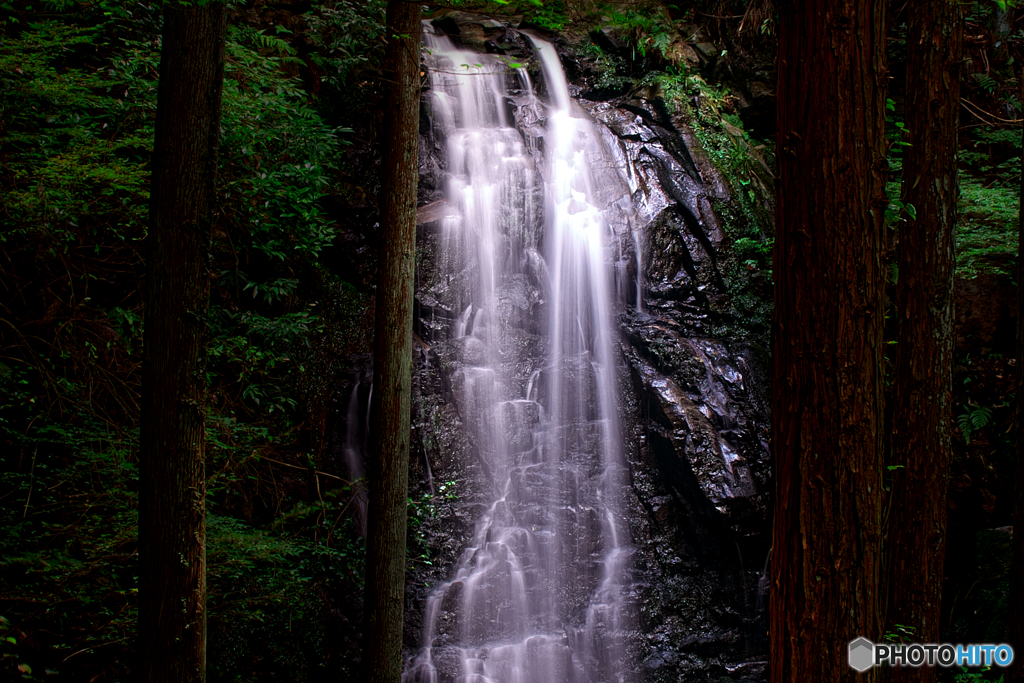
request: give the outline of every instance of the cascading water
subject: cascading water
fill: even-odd
[[[452,309],[461,312],[450,331],[461,362],[451,379],[459,410],[493,488],[491,503],[476,525],[471,545],[464,549],[450,580],[437,587],[426,601],[422,650],[407,664],[405,683],[556,683],[630,680],[625,664],[625,633],[631,629],[624,600],[629,571],[629,533],[622,513],[625,476],[616,401],[616,358],[613,352],[615,299],[611,279],[610,232],[595,202],[589,167],[603,156],[585,113],[574,108],[554,47],[539,38],[530,38],[541,61],[549,103],[539,101],[524,70],[511,71],[499,58],[460,50],[425,25],[434,135],[446,144],[448,217],[444,221],[442,268],[446,269]]]
[[[365,473],[363,464],[364,458],[364,435],[369,433],[369,424],[365,425],[360,429],[360,391],[363,384],[368,378],[358,375],[348,400],[345,437],[343,449],[344,461],[347,476],[351,482],[356,482],[362,479]],[[364,488],[360,488],[355,491],[352,499],[354,520],[361,535],[365,535],[366,531],[367,492]]]

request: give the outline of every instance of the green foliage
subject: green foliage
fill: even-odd
[[[774,244],[774,238],[760,240],[749,237],[740,237],[734,244],[739,258],[749,269],[762,269],[771,267],[772,252]]]
[[[701,75],[689,72],[684,68],[668,67],[665,73],[658,76],[657,81],[665,100],[670,106],[692,122],[694,133],[713,162],[731,182],[744,219],[752,234],[744,234],[745,227],[735,231],[737,238],[747,237],[767,246],[773,219],[766,198],[773,196],[774,177],[770,167],[773,161],[769,147],[751,135],[736,112],[735,98],[724,88],[708,83]]]
[[[703,151],[732,186],[732,199],[714,202],[714,211],[734,242],[720,264],[728,288],[731,317],[740,322],[743,335],[755,337],[767,345],[766,334],[770,328],[771,308],[771,271],[774,240],[772,236],[773,217],[772,200],[775,181],[771,168],[773,161],[769,147],[750,134],[737,114],[735,98],[724,88],[707,82],[701,75],[680,67],[668,67],[664,73],[657,76],[657,84],[669,110],[690,123]],[[719,329],[716,334],[735,335],[740,331],[733,329]]]
[[[159,5],[103,0],[85,5],[70,0],[0,1],[4,35],[0,43],[0,186],[6,223],[0,234],[5,301],[0,313],[0,523],[0,592],[5,620],[0,625],[0,678],[58,671],[70,680],[125,680],[129,673],[135,621],[136,450],[143,314],[141,291],[159,54]],[[213,294],[209,316],[207,437],[211,651],[217,653],[212,680],[294,680],[309,676],[337,650],[323,638],[336,621],[327,608],[358,613],[363,549],[351,519],[352,489],[329,489],[309,442],[346,362],[336,359],[367,348],[367,297],[326,272],[319,260],[336,235],[322,203],[334,187],[348,129],[325,122],[325,105],[316,95],[364,79],[378,57],[384,2],[323,2],[290,28],[273,21],[236,25],[229,31],[223,108],[218,218],[209,247]],[[260,660],[271,674],[245,669]]]
[[[0,599],[4,604],[4,621],[0,628],[4,654],[0,661],[0,676],[23,665],[41,674],[45,671],[88,671],[93,663],[92,650],[102,647],[113,657],[124,656],[134,637],[136,577],[135,560],[136,495],[132,483],[137,475],[132,455],[136,445],[134,433],[120,434],[91,419],[75,425],[47,421],[38,403],[25,406],[11,401],[27,394],[26,373],[16,370],[0,382],[0,438],[7,446],[0,450],[0,490],[5,504],[0,509],[0,520],[5,532],[0,538]]]
[[[232,246],[247,248],[272,265],[293,258],[316,256],[329,242],[334,235],[318,203],[340,154],[340,134],[348,131],[325,125],[296,78],[283,78],[280,72],[287,62],[281,57],[261,54],[258,48],[271,38],[263,32],[232,30],[229,35],[223,118],[224,134],[221,142],[224,174],[223,196],[236,210],[228,216],[228,225],[239,241]],[[261,293],[272,300],[284,295],[265,283]]]
[[[349,491],[337,490],[327,492],[318,505],[298,503],[278,517],[267,530],[258,529],[236,518],[208,515],[208,602],[210,639],[209,676],[213,681],[307,680],[326,671],[331,651],[345,645],[331,642],[323,594],[340,573],[348,599],[358,599],[361,589],[364,556],[362,543],[357,540],[346,507]],[[344,675],[350,664],[341,661],[332,673]]]
[[[212,340],[207,349],[209,362],[208,371],[211,381],[216,382],[222,397],[232,404],[251,401],[251,408],[270,414],[276,411],[289,412],[296,407],[296,400],[288,395],[288,380],[296,370],[300,373],[305,371],[304,366],[295,367],[290,352],[298,346],[309,344],[309,336],[323,327],[311,308],[270,318],[253,312],[238,312],[218,307],[211,312],[211,321],[220,334]]]
[[[1003,128],[975,126],[969,129],[968,139],[959,153],[960,161],[974,177],[984,180],[984,185],[999,186],[1011,189],[1019,185],[1021,130],[1014,128]]]
[[[634,51],[642,56],[646,56],[648,52],[663,53],[667,52],[675,37],[674,29],[658,11],[652,11],[651,7],[643,8],[628,7],[623,11],[613,5],[608,18],[609,24],[625,32]]]
[[[976,84],[985,92],[989,94],[993,94],[998,90],[999,85],[995,78],[993,78],[991,74],[980,72],[976,72],[971,74]]]
[[[724,89],[708,83],[700,74],[692,73],[682,67],[677,68],[669,67],[660,81],[667,101],[675,103],[679,108],[688,110],[703,129],[720,126],[721,115],[723,110],[731,109],[732,103],[731,95]]]
[[[7,183],[5,201],[10,228],[2,237],[4,242],[29,232],[34,239],[45,241],[51,254],[67,253],[84,229],[97,247],[138,239],[144,232],[145,210],[148,197],[148,178],[141,163],[152,151],[152,125],[150,117],[155,105],[156,52],[146,43],[127,40],[120,59],[108,65],[70,66],[80,52],[99,39],[98,29],[49,22],[38,24],[30,37],[0,42],[0,119],[5,120],[3,147],[11,174]]]
[[[884,642],[901,643],[910,643],[915,642],[915,627],[899,624],[895,624],[892,631],[886,631],[883,637]]]
[[[972,434],[979,431],[988,425],[992,418],[992,409],[972,403],[968,403],[964,408],[964,412],[958,415],[957,421],[966,443],[970,444],[970,439]]]
[[[594,88],[620,91],[626,89],[632,81],[626,76],[627,68],[623,59],[615,55],[605,52],[601,47],[594,43],[589,43],[583,50],[584,54],[592,58],[593,69],[598,74],[593,83]]]
[[[411,540],[407,545],[407,553],[411,563],[420,563],[426,565],[432,565],[429,540],[427,536],[427,530],[429,523],[437,517],[438,505],[443,502],[451,502],[457,500],[456,483],[450,481],[441,483],[438,487],[436,494],[427,491],[417,498],[412,497],[408,498],[408,510],[409,526],[412,531]]]
[[[604,0],[586,4],[567,2],[563,0],[459,0],[450,4],[469,10],[496,17],[507,16],[522,17],[524,21],[551,32],[566,32],[575,29],[588,30],[595,27],[599,22],[609,25],[617,25],[616,21],[628,14],[641,14],[632,10],[622,11],[623,3]]]
[[[885,220],[887,225],[894,226],[904,220],[916,220],[916,208],[913,204],[905,203],[899,197],[900,183],[890,183],[888,186],[890,200],[886,210]]]
[[[250,28],[247,32],[249,41],[265,55],[272,55],[272,60],[276,60],[278,65],[293,64],[304,64],[303,60],[296,56],[298,50],[278,35],[270,35],[266,33],[266,29],[256,30]],[[288,34],[292,32],[282,26],[275,27],[278,34]]]
[[[268,530],[261,530],[235,518],[209,514],[208,519],[208,576],[210,587],[209,610],[227,622],[239,619],[262,619],[263,615],[256,603],[279,604],[283,608],[300,600],[287,601],[286,596],[302,592],[308,584],[324,573],[342,569],[351,580],[361,585],[364,548],[353,532],[351,518],[347,513],[348,490],[337,489],[327,493],[320,504],[312,505],[300,502],[278,517]]]
[[[886,114],[887,162],[890,169],[895,173],[900,173],[902,169],[902,153],[905,147],[909,147],[911,143],[903,138],[910,132],[906,129],[903,119],[896,112],[895,102],[891,99],[886,99]],[[887,211],[887,223],[893,224],[900,219],[904,208],[901,201],[898,207],[891,203]],[[895,182],[896,192],[888,192],[891,198],[899,196],[899,182]]]
[[[774,182],[770,167],[771,159],[768,147],[745,130],[742,121],[735,111],[735,98],[723,87],[710,84],[699,74],[689,72],[683,67],[670,67],[656,78],[666,101],[693,122],[693,130],[705,149],[721,171],[735,183],[737,197],[751,216],[758,216],[758,222],[766,227],[771,220],[761,220],[761,211],[755,205],[761,198],[771,195],[770,187]]]
[[[566,4],[563,0],[528,0],[524,3],[520,3],[520,8],[526,19],[549,31],[556,32],[562,31],[569,23]]]
[[[119,19],[131,19],[136,14],[133,10],[138,8],[134,3],[126,3],[119,0],[97,0],[87,3],[76,0],[0,0],[0,28],[18,28],[30,23],[40,16],[49,17],[56,15],[70,15],[77,13],[87,22],[95,24],[104,21]]]
[[[991,677],[994,673],[990,675],[991,667],[983,667],[979,670],[970,670],[965,667],[961,667],[961,671],[955,675],[954,683],[980,683],[984,682],[1001,683],[1005,677],[1001,674],[996,678]]]
[[[1018,85],[1007,63],[1001,72],[997,65],[986,62],[965,65],[970,77],[964,80],[964,111],[966,125],[962,128],[960,157],[961,167],[957,260],[958,276],[972,278],[983,273],[992,273],[1012,278],[1016,251],[1020,180],[1021,130],[1010,125],[1022,109],[1018,96]],[[983,24],[990,21],[996,3],[975,3],[968,6],[968,21]],[[1019,33],[1012,40],[1019,41]]]
[[[956,249],[958,277],[974,278],[981,273],[994,273],[1012,277],[1014,260],[1016,256],[1016,239],[1019,205],[1019,190],[999,185],[986,186],[970,178],[960,178],[959,216]]]
[[[292,413],[297,405],[289,379],[296,369],[291,351],[324,328],[313,305],[298,306],[299,279],[296,272],[306,263],[314,262],[335,235],[320,202],[335,171],[344,129],[326,126],[297,79],[281,74],[294,54],[281,45],[282,38],[242,27],[229,33],[223,119],[225,132],[222,141],[222,196],[232,210],[224,213],[223,238],[215,242],[215,253],[221,255],[216,283],[237,304],[211,307],[210,320],[214,336],[210,346],[210,380],[226,379],[221,395],[234,405],[247,405],[250,413]]]
[[[979,530],[976,535],[977,555],[973,558],[976,569],[973,580],[960,591],[954,595],[950,607],[950,622],[946,630],[948,641],[961,643],[1002,642],[1005,637],[1009,612],[1009,593],[1016,578],[1011,571],[1012,557],[1012,540],[1008,528]],[[975,668],[962,667],[952,680],[964,683],[998,682],[1003,681],[1004,668],[983,666]],[[1007,444],[1011,452],[1013,444]]]
[[[362,77],[379,63],[382,52],[386,3],[382,0],[344,0],[332,2],[317,3],[305,17],[309,27],[309,36],[314,48],[306,58],[323,83],[336,88],[355,90],[356,80]]]

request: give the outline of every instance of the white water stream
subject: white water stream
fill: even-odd
[[[443,133],[447,162],[446,198],[451,216],[445,219],[442,257],[458,288],[458,318],[450,331],[462,362],[453,380],[465,429],[471,432],[494,488],[491,504],[476,523],[473,538],[449,576],[426,600],[422,648],[407,664],[404,683],[591,683],[632,680],[624,661],[626,635],[631,629],[623,599],[628,584],[630,546],[622,499],[626,481],[618,416],[614,316],[618,303],[611,283],[610,230],[595,204],[590,165],[602,156],[589,119],[572,101],[555,49],[540,38],[531,38],[543,69],[547,102],[537,97],[524,69],[511,73],[498,57],[459,50],[425,25],[433,123]],[[529,310],[540,311],[542,342],[533,356],[511,357],[509,339],[523,338]],[[530,281],[536,283],[542,300],[529,302]]]

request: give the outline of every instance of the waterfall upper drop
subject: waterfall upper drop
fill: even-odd
[[[530,38],[543,69],[547,103],[538,98],[524,69],[511,69],[499,57],[460,50],[427,23],[425,34],[433,138],[444,147],[445,211],[437,269],[443,270],[445,309],[462,312],[446,329],[460,360],[450,379],[458,410],[491,488],[471,538],[445,583],[435,586],[424,609],[422,648],[406,667],[406,683],[547,683],[625,681],[632,679],[625,661],[626,635],[633,627],[626,598],[630,579],[630,535],[623,513],[626,478],[617,403],[618,390],[614,316],[618,306],[611,277],[616,254],[591,171],[607,158],[586,114],[573,104],[555,49],[543,39]]]

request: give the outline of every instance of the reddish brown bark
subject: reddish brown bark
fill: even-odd
[[[139,543],[140,577],[139,608],[140,680],[149,683],[191,683],[205,680],[206,647],[205,582],[205,338],[209,288],[207,258],[212,224],[224,56],[225,6],[220,2],[184,7],[173,1],[165,6],[147,250],[147,276],[141,420]]]
[[[1018,230],[1018,257],[1016,267],[1018,290],[1017,348],[1016,359],[1016,406],[1014,420],[1016,457],[1013,522],[1012,552],[1010,572],[1010,589],[1007,640],[1014,649],[1016,659],[1005,676],[1008,683],[1024,683],[1024,284],[1024,239],[1024,174],[1021,181],[1021,200]],[[1022,147],[1022,163],[1024,163],[1024,147]]]
[[[369,683],[399,683],[401,678],[406,550],[408,467],[410,438],[413,286],[415,270],[415,230],[418,174],[417,153],[419,125],[421,8],[417,3],[394,0],[388,4],[385,76],[388,80],[383,167],[382,236],[376,306],[370,476],[367,541],[364,668]]]
[[[847,643],[859,636],[876,637],[881,619],[879,609],[882,441],[883,221],[884,214],[885,124],[884,2],[880,0],[793,0],[779,4],[778,158],[779,174],[774,275],[776,282],[773,339],[774,368],[772,445],[774,462],[775,496],[770,596],[770,678],[771,682],[872,681],[872,673],[858,674],[847,665]]]
[[[962,29],[962,21],[956,0],[912,0],[908,6],[907,64],[908,82],[905,110],[909,147],[904,150],[902,201],[916,208],[916,217],[899,224],[897,307],[898,332],[892,434],[892,479],[885,545],[888,606],[884,631],[896,633],[899,623],[915,642],[940,643],[939,624],[946,537],[946,498],[951,450],[950,426],[954,337],[953,303],[954,233],[957,200],[956,159]],[[937,668],[884,668],[881,679],[895,681],[935,681]]]

